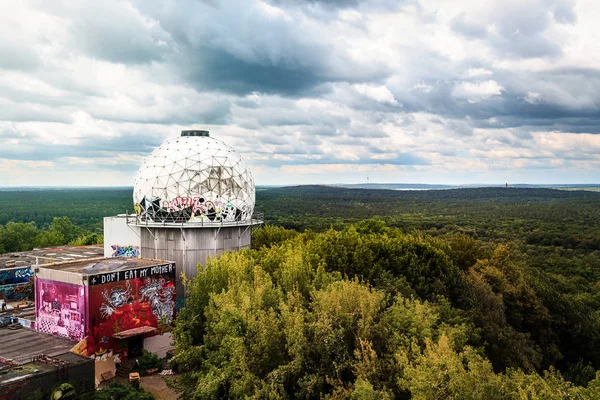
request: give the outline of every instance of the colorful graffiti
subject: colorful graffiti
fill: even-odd
[[[171,323],[173,319],[176,308],[175,293],[175,285],[166,285],[166,282],[164,278],[154,279],[156,278],[145,278],[144,285],[140,290],[142,300],[149,302],[151,305],[153,313],[158,319],[167,323]]]
[[[130,245],[126,246],[116,245],[111,245],[112,251],[113,249],[112,257],[121,257],[138,258],[141,256],[139,247]]]
[[[111,289],[109,294],[107,289],[104,289],[102,293],[105,301],[100,308],[100,313],[103,318],[107,318],[111,316],[117,309],[125,305],[130,297],[132,289],[129,280],[126,284],[126,289],[121,286],[118,286]]]
[[[33,276],[33,272],[31,268],[27,267],[29,268],[24,268],[15,270],[14,274],[16,279],[23,280],[29,280],[29,278]]]
[[[24,268],[20,268],[0,269],[0,285],[4,285],[21,283],[28,282],[33,275],[33,270],[29,267]]]
[[[33,291],[31,286],[29,283],[33,276],[33,270],[29,267],[24,268],[13,268],[0,270],[0,297],[9,300],[21,300],[32,297]]]
[[[23,283],[19,284],[7,285],[0,286],[0,294],[4,295],[5,299],[10,300],[24,300],[29,298],[33,298],[33,286],[29,283]]]
[[[116,352],[125,351],[127,344],[114,338],[115,334],[132,329],[146,326],[158,328],[160,322],[170,323],[175,316],[175,267],[172,263],[158,266],[146,267],[133,270],[116,271],[89,277],[90,333],[86,341],[86,351],[91,354],[112,350]]]
[[[84,338],[86,333],[86,323],[85,300],[86,288],[82,285],[77,285],[49,280],[43,279],[36,279],[35,283],[36,293],[36,329],[39,331],[69,338],[69,339],[78,341]]]
[[[238,208],[230,201],[209,200],[202,197],[184,197],[180,196],[168,201],[157,198],[151,199],[143,198],[141,202],[135,205],[136,212],[142,217],[149,218],[155,221],[166,222],[200,222],[204,221],[213,222],[230,222],[246,220],[252,216],[248,206],[244,204]]]

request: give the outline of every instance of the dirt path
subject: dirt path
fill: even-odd
[[[174,400],[178,397],[177,393],[168,387],[165,381],[163,376],[156,374],[155,375],[147,376],[141,378],[141,386],[144,390],[153,394],[156,398],[156,400]],[[169,377],[165,378],[169,380]]]
[[[153,394],[156,398],[156,400],[176,400],[178,396],[176,392],[168,388],[163,376],[156,374],[154,375],[141,377],[141,386],[145,391]],[[109,382],[115,381],[129,386],[128,378],[116,377]],[[100,384],[101,388],[105,387],[110,383],[107,381],[105,381]],[[169,379],[168,375],[165,379]]]

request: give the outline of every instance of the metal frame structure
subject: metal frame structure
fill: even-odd
[[[255,199],[255,187],[252,175],[245,162],[231,147],[219,140],[210,137],[207,131],[182,131],[181,136],[168,139],[145,159],[138,172],[134,182],[134,205],[140,224],[174,224],[187,224],[201,226],[217,226],[221,224],[238,225],[244,223],[252,224]]]

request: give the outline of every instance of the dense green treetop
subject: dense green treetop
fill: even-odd
[[[454,398],[493,399],[598,398],[600,387],[595,371],[600,364],[598,293],[590,284],[585,288],[554,274],[531,268],[521,262],[519,252],[502,244],[488,250],[482,243],[461,235],[451,238],[436,238],[418,233],[407,234],[374,220],[355,226],[319,233],[288,233],[277,227],[263,227],[261,249],[225,254],[211,261],[189,285],[186,307],[178,315],[175,332],[177,351],[172,363],[182,373],[175,383],[183,398],[412,398],[423,399]]]

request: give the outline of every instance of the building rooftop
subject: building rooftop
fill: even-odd
[[[6,328],[0,328],[0,384],[11,381],[24,378],[29,375],[54,370],[59,365],[77,364],[89,361],[88,359],[70,352],[75,343],[67,339],[35,331],[25,328],[14,330]],[[51,357],[50,361],[34,360],[35,357],[42,354]]]
[[[64,246],[51,248],[37,249],[28,251],[9,253],[0,255],[0,269],[5,268],[26,267],[36,265],[56,263],[93,258],[103,257],[104,251],[102,245],[92,245],[88,246]]]
[[[169,261],[143,258],[131,258],[121,257],[103,258],[76,261],[72,261],[55,264],[45,265],[40,265],[40,268],[50,269],[78,273],[84,275],[94,275],[127,270],[170,263]]]
[[[33,357],[42,354],[54,357],[69,352],[76,344],[68,339],[35,331],[30,329],[24,328],[13,330],[5,327],[0,329],[0,366],[13,363],[20,365],[31,362]]]

